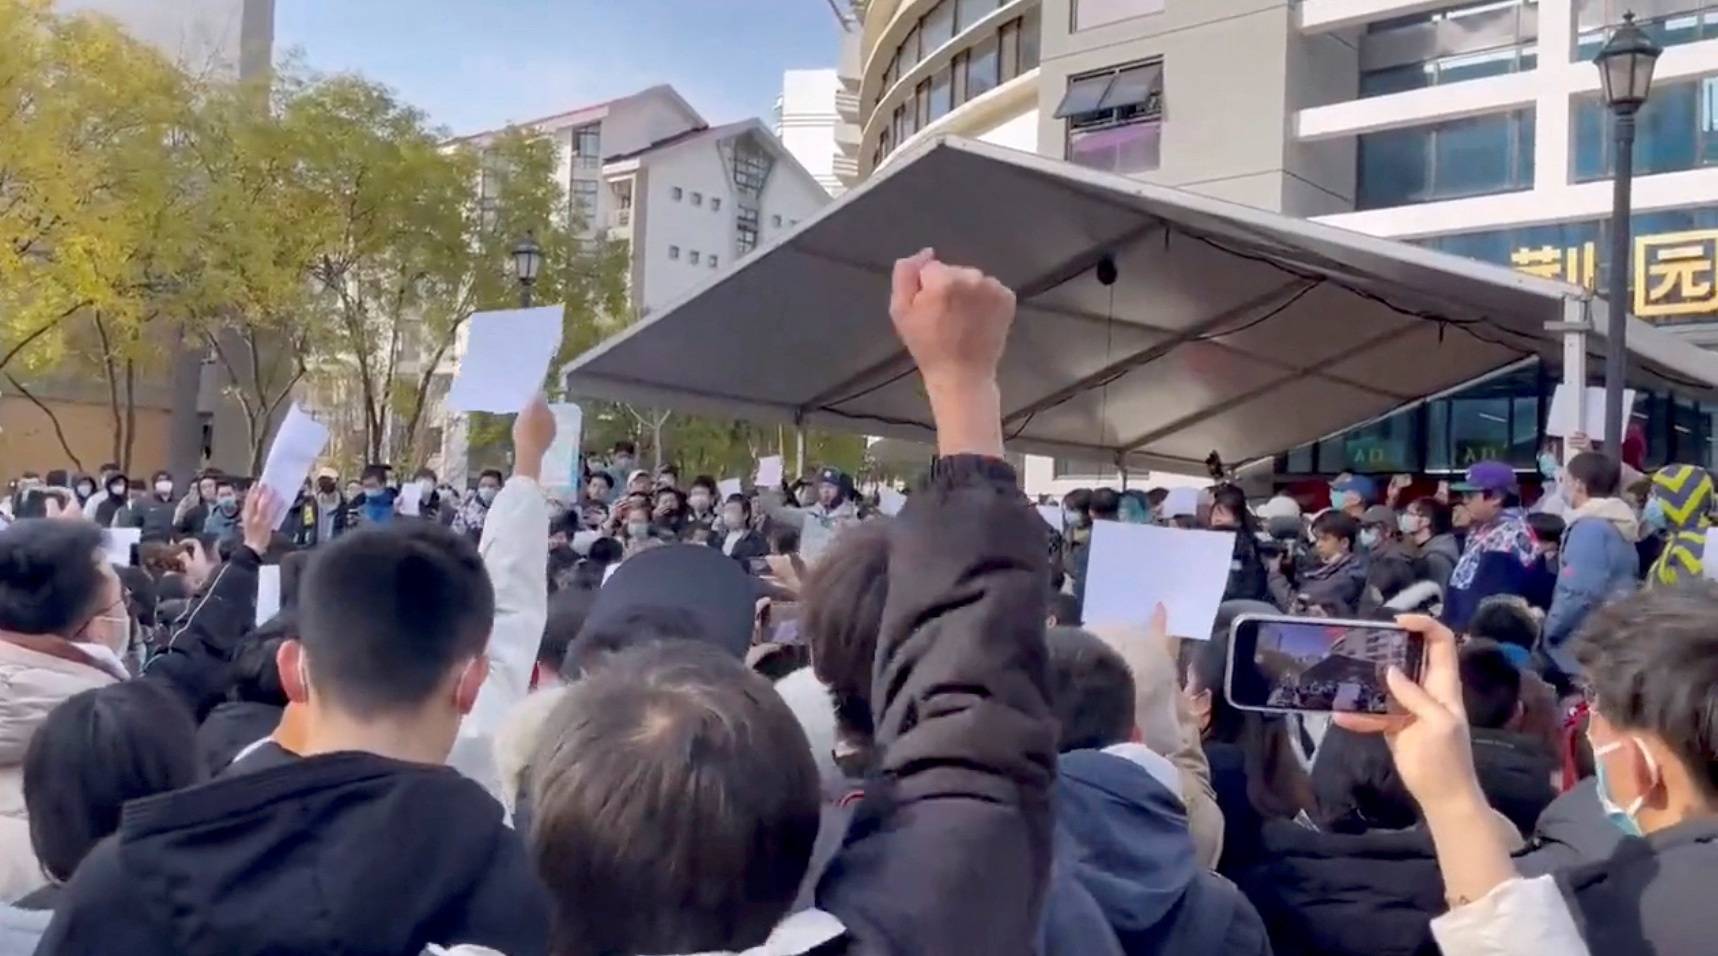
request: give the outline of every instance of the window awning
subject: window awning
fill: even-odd
[[[928,245],[947,261],[981,267],[1016,291],[1020,307],[999,375],[1009,451],[1197,473],[1211,451],[1238,465],[1338,433],[1534,356],[1561,361],[1565,336],[1546,324],[1589,320],[1591,368],[1601,368],[1605,306],[1577,286],[990,145],[933,137],[787,235],[575,360],[566,379],[579,395],[702,414],[821,427],[920,441],[933,440],[934,427],[921,381],[892,330],[887,309],[893,260]],[[1628,328],[1632,383],[1718,401],[1718,355],[1633,319]],[[1118,279],[1107,287],[1095,275],[1105,258],[1115,261]]]

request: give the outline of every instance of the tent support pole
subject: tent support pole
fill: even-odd
[[[795,475],[802,478],[805,473],[806,435],[804,425],[796,425],[796,440]]]
[[[1586,404],[1588,373],[1587,369],[1588,359],[1587,333],[1590,327],[1587,300],[1568,297],[1565,301],[1564,320],[1560,325],[1563,338],[1563,383],[1568,386],[1573,405],[1574,422],[1586,421]],[[1577,452],[1565,442],[1562,458],[1566,464]]]

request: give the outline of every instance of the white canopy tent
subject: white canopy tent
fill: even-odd
[[[1587,353],[1603,354],[1604,305],[1579,288],[1460,258],[980,143],[945,137],[925,144],[785,237],[574,361],[567,378],[577,394],[680,410],[929,441],[933,426],[921,382],[891,329],[887,308],[892,261],[929,245],[946,261],[981,267],[1017,291],[1020,307],[1000,376],[1009,450],[1180,471],[1197,468],[1213,450],[1230,463],[1246,462],[1335,433],[1536,355],[1564,360],[1571,378],[1584,378]],[[1628,336],[1634,383],[1718,396],[1718,357],[1636,321]]]

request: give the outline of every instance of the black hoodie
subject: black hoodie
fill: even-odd
[[[91,851],[68,886],[38,951],[66,956],[124,953],[130,956],[236,956],[267,953],[418,954],[429,944],[476,944],[516,956],[546,953],[548,929],[547,903],[527,860],[522,840],[503,821],[502,808],[481,787],[448,768],[401,762],[351,751],[299,760],[289,757],[200,786],[128,804],[119,832]]]

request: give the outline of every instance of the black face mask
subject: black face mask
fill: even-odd
[[[317,488],[320,493],[324,495],[329,495],[334,493],[336,489],[336,485],[333,480],[323,479],[318,482]]]

